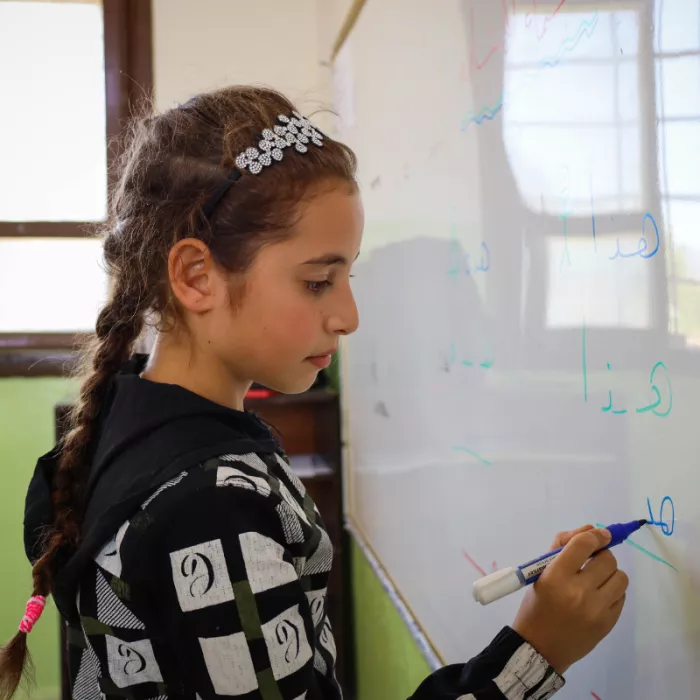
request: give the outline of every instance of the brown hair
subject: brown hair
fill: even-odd
[[[283,95],[269,89],[245,86],[234,86],[196,96],[186,103],[160,114],[141,117],[130,125],[118,164],[119,177],[110,197],[109,218],[96,232],[104,237],[104,257],[111,284],[111,296],[98,315],[94,337],[83,349],[79,375],[82,379],[79,397],[70,416],[53,485],[53,528],[46,538],[43,553],[33,567],[34,595],[50,595],[58,552],[78,546],[89,449],[97,416],[112,377],[129,357],[150,316],[159,330],[178,319],[178,311],[169,288],[167,262],[171,246],[182,238],[197,237],[206,243],[217,263],[232,272],[245,272],[262,245],[286,237],[294,224],[296,205],[321,183],[355,185],[355,156],[348,147],[325,136],[322,148],[311,145],[303,155],[288,147],[281,163],[275,163],[258,176],[243,172],[207,219],[202,209],[232,171],[236,155],[259,142],[263,128],[273,128],[279,115],[290,115],[294,107]],[[25,633],[20,632],[0,653],[0,700],[9,699],[19,686],[28,658]]]

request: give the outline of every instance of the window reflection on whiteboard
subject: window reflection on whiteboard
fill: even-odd
[[[561,264],[566,255],[567,241],[560,237],[547,239],[548,273],[548,284],[546,325],[550,328],[567,328],[580,327],[582,317],[592,326],[616,328],[647,329],[652,326],[651,299],[651,268],[648,261],[640,257],[621,261],[611,261],[606,257],[601,265],[601,255],[596,252],[588,239],[568,239],[568,249],[572,264]],[[620,247],[624,250],[633,250],[638,246],[639,233],[619,235]]]
[[[521,21],[510,21],[506,56],[503,125],[506,150],[519,191],[526,205],[534,211],[558,214],[559,170],[562,162],[573,172],[585,174],[570,190],[570,209],[573,216],[590,214],[590,180],[595,182],[596,205],[599,212],[636,211],[642,208],[640,105],[638,59],[638,14],[633,11],[607,12],[593,7],[589,12],[561,12],[541,38]]]
[[[676,0],[656,2],[654,22],[654,48],[656,95],[655,114],[657,148],[655,158],[658,171],[658,183],[668,245],[666,260],[668,276],[669,331],[684,337],[687,345],[700,347],[700,170],[697,163],[700,150],[700,3],[696,0]]]

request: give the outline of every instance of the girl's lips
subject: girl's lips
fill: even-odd
[[[326,355],[313,356],[306,359],[317,367],[321,369],[327,368],[331,364],[332,356],[329,354],[324,354]]]

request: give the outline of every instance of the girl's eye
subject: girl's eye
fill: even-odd
[[[332,285],[331,281],[325,280],[323,281],[314,281],[306,282],[307,288],[313,293],[317,294],[323,291]]]

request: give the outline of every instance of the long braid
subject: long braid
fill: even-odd
[[[83,505],[83,490],[86,480],[87,457],[99,410],[113,376],[128,358],[134,344],[144,327],[147,298],[136,290],[130,290],[118,281],[111,298],[102,310],[97,320],[95,337],[85,348],[83,373],[87,375],[69,419],[70,428],[62,442],[59,464],[55,476],[52,497],[54,524],[46,538],[44,551],[33,567],[33,588],[32,601],[44,599],[50,594],[54,573],[54,564],[57,554],[66,548],[74,548],[78,545]],[[24,675],[31,684],[33,680],[33,667],[27,646],[27,632],[20,630],[10,642],[0,650],[0,700],[9,700],[16,691]]]

